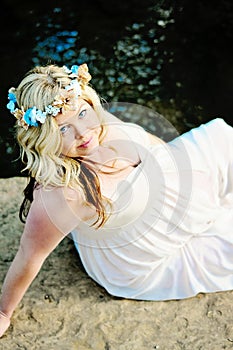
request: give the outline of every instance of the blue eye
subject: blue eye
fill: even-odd
[[[68,129],[68,126],[66,125],[60,128],[60,132],[63,134],[65,134]]]
[[[86,114],[86,109],[83,109],[79,114],[79,118],[84,118]]]

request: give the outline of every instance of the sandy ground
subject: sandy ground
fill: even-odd
[[[48,257],[39,274],[30,287],[13,315],[11,327],[0,341],[0,350],[15,350],[19,349],[32,350],[125,350],[150,350],[154,349],[165,350],[208,350],[233,349],[233,292],[212,293],[207,295],[201,294],[194,298],[179,301],[157,302],[135,301],[115,298],[109,295],[89,278],[83,270],[71,238],[65,238],[53,253]],[[22,192],[25,182],[25,178],[12,178],[8,179],[0,179],[0,193],[1,197],[0,210],[1,226],[0,233],[0,278],[2,283],[6,272],[16,252],[23,227],[18,218],[18,210],[22,197]]]

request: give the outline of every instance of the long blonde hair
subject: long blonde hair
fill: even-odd
[[[98,177],[92,168],[86,164],[81,163],[79,160],[61,156],[62,144],[62,138],[57,124],[55,118],[48,115],[43,125],[39,123],[38,127],[30,127],[26,130],[20,126],[17,126],[17,139],[21,149],[21,153],[22,161],[27,165],[24,169],[36,183],[40,184],[45,187],[52,186],[70,186],[74,188],[78,186],[83,189],[87,202],[94,205],[98,214],[98,218],[95,222],[100,226],[105,222],[107,218],[104,207],[105,198],[101,195]],[[71,79],[63,68],[55,65],[50,65],[46,66],[39,66],[34,68],[28,72],[15,91],[18,105],[26,110],[34,106],[38,109],[43,110],[54,101],[55,97],[59,95],[60,91],[70,84]],[[101,101],[95,90],[89,85],[82,86],[82,93],[81,98],[85,99],[92,107],[98,115],[101,123],[104,110],[101,105]],[[21,209],[21,214],[27,215],[28,209],[28,200],[32,199],[31,194],[26,201],[27,187],[25,190],[25,199]],[[104,133],[104,128],[102,125],[102,137]]]

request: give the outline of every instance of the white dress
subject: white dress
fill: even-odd
[[[216,119],[184,134],[164,145],[149,146],[144,131],[138,128],[129,128],[130,137],[137,145],[141,162],[118,187],[118,191],[114,195],[114,212],[104,226],[98,230],[83,222],[72,234],[83,264],[88,274],[111,294],[115,296],[144,300],[163,300],[187,298],[202,292],[206,293],[233,289],[233,129],[221,119]]]

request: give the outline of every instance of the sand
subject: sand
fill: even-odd
[[[45,262],[40,272],[29,288],[23,299],[13,314],[11,326],[0,340],[0,350],[15,350],[19,349],[32,350],[148,350],[156,349],[163,350],[208,350],[233,349],[233,292],[226,292],[207,294],[200,294],[196,297],[184,300],[176,300],[164,302],[155,302],[128,300],[112,297],[88,277],[83,269],[77,253],[70,238],[65,238]],[[1,283],[16,252],[23,227],[18,218],[18,210],[22,197],[22,192],[26,179],[16,177],[7,179],[0,179],[1,206],[0,211],[1,224],[0,235],[0,275]]]

